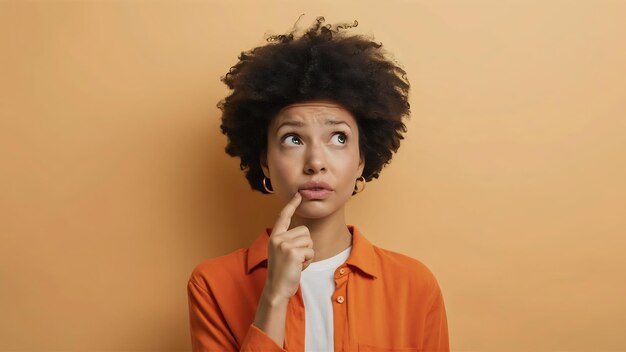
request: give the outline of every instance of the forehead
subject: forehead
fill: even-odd
[[[281,122],[289,120],[299,120],[302,118],[318,118],[323,117],[332,118],[336,120],[343,120],[350,124],[354,121],[353,115],[342,106],[334,102],[325,100],[316,100],[314,101],[308,101],[293,103],[282,108],[278,113],[274,122],[274,125],[279,125]]]

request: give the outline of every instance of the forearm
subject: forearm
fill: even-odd
[[[266,290],[264,290],[260,298],[253,324],[258,328],[262,330],[276,342],[279,346],[283,347],[285,329],[285,325],[288,303],[289,299],[280,298],[273,296]]]

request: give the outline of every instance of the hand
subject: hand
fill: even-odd
[[[291,222],[291,218],[302,200],[302,196],[298,191],[294,196],[285,206],[282,210],[272,230],[268,245],[268,272],[264,290],[272,299],[282,299],[287,300],[296,293],[301,277],[301,273],[313,260],[314,255],[313,244],[309,230],[306,226],[302,225],[289,230],[289,226]]]

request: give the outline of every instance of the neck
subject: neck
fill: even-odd
[[[349,247],[352,243],[352,235],[347,226],[345,219],[344,206],[341,209],[326,217],[317,219],[305,218],[301,218],[294,214],[291,220],[289,229],[302,225],[306,226],[309,230],[313,244],[313,248],[315,252],[313,262],[327,259],[336,255]]]

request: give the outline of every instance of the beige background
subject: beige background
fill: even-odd
[[[280,207],[272,197],[250,191],[237,160],[224,154],[225,137],[220,134],[217,102],[228,92],[220,80],[242,51],[264,44],[264,33],[286,33],[303,12],[300,26],[308,26],[320,14],[330,23],[360,21],[353,33],[373,34],[405,67],[412,85],[409,131],[392,163],[347,206],[348,222],[357,225],[374,244],[415,257],[430,267],[440,281],[447,307],[452,350],[460,351],[626,351],[625,269],[626,229],[626,40],[626,1],[214,1],[3,1],[0,9],[0,350],[116,350],[159,351],[190,350],[185,282],[194,266],[203,260],[249,245],[265,225],[272,225]]]

